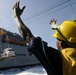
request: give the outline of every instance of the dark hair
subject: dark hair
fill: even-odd
[[[62,48],[66,48],[71,47],[66,41],[61,41],[61,44]]]
[[[73,43],[65,41],[59,39],[57,40],[61,41],[61,44],[62,48],[76,48],[76,43]]]

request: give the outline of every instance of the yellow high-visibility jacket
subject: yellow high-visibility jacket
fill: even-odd
[[[76,48],[67,48],[65,49],[64,49],[60,51],[62,56],[62,60],[63,68],[63,75],[76,75]]]

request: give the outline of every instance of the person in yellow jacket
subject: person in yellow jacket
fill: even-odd
[[[58,50],[60,50],[62,57],[63,71],[63,75],[76,75],[76,21],[75,20],[71,21],[67,20],[69,21],[65,21],[59,26],[60,27],[55,29],[57,30],[55,34],[52,35],[56,38],[57,38],[57,44]]]
[[[44,41],[39,37],[35,37],[30,30],[23,22],[20,17],[23,12],[23,11],[25,7],[25,6],[21,9],[20,10],[19,3],[20,2],[16,2],[16,3],[13,8],[14,13],[14,17],[17,23],[18,28],[21,35],[25,41],[29,44],[28,47],[28,51],[34,54],[43,66],[45,69],[48,75],[76,75],[76,22],[75,20],[71,21],[73,20],[69,21],[69,20],[67,21],[65,21],[58,27],[53,26],[55,27],[51,29],[54,29],[56,31],[55,34],[52,35],[57,39],[57,46],[58,50],[54,49],[56,48],[49,47],[45,41]],[[55,21],[54,24],[56,23]]]

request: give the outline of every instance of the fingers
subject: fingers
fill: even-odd
[[[22,11],[23,12],[26,6],[23,6]]]
[[[15,7],[18,7],[18,2],[16,2]]]
[[[12,9],[16,8],[15,7],[15,5],[14,5]],[[15,4],[16,4],[16,3],[15,2]]]
[[[20,1],[19,1],[15,3],[13,7],[13,9],[19,7]]]
[[[17,5],[19,8],[20,1],[18,1]]]
[[[13,7],[13,9],[17,7],[17,2],[16,2]]]
[[[50,24],[55,23],[56,25],[57,20],[54,19],[54,17],[51,21],[50,19]]]
[[[13,10],[15,8],[19,8],[20,2],[21,1],[19,1],[15,3],[13,7]],[[24,10],[26,6],[23,6],[22,11]]]

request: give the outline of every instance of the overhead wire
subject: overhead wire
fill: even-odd
[[[69,2],[67,1],[71,1],[69,0],[65,1],[60,1],[44,9],[37,13],[33,14],[33,16],[23,21],[27,21],[38,16],[42,14],[55,8],[63,4]],[[13,27],[13,26],[12,25],[12,27]]]
[[[37,13],[33,16],[23,21],[27,21],[40,15],[53,9],[58,7],[59,6],[64,4],[70,1],[71,0],[66,0],[68,1],[61,1],[51,6],[50,6],[47,8],[38,13]]]
[[[51,14],[58,11],[63,9],[71,5],[69,3],[68,5],[67,5],[56,10],[49,13],[38,18],[33,20],[32,22],[36,21],[37,20],[49,15],[50,14]],[[76,4],[76,2],[71,3],[72,5],[75,4]],[[30,23],[31,23],[31,22],[27,22]],[[74,19],[75,19],[75,18],[74,17]]]
[[[55,4],[48,7],[44,9],[39,12],[36,13],[32,15],[33,16],[29,18],[24,21],[27,21],[40,15],[54,8],[59,5],[63,4],[69,1],[69,0],[65,1],[60,1],[56,3]],[[15,26],[12,26],[10,30],[14,27]]]
[[[25,20],[24,22],[36,17],[40,15],[45,13],[46,12],[51,10],[57,7],[66,3],[70,1],[71,0],[66,0],[68,1],[62,1],[64,2],[55,3],[58,5],[55,5],[55,4],[51,6],[47,9],[45,11],[45,9],[39,13],[37,13],[33,16]],[[64,8],[71,5],[71,6],[76,3],[75,1],[74,3],[72,3],[68,5],[56,10],[45,15],[40,17],[40,18],[35,19],[34,21],[41,18],[50,14],[51,13],[55,12]],[[13,25],[12,27],[14,27]],[[50,9],[50,7],[51,7],[51,8]]]
[[[70,5],[73,17],[74,20],[75,18],[75,17],[72,5],[71,0],[70,1]]]

